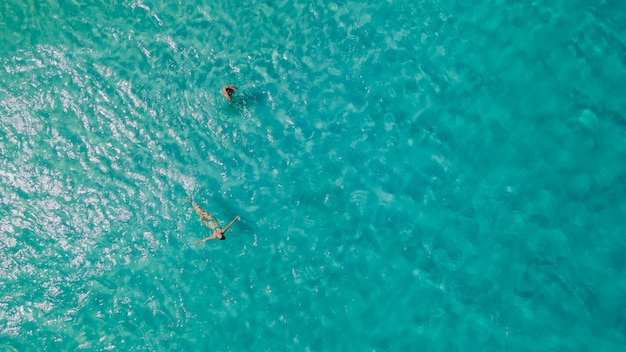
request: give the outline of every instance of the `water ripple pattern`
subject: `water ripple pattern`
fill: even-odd
[[[0,250],[0,350],[238,351],[293,350],[390,351],[619,350],[626,346],[624,229],[626,186],[626,115],[625,5],[614,2],[518,2],[491,0],[468,4],[452,1],[223,1],[33,1],[15,0],[0,5]],[[227,234],[228,240],[192,245],[210,233],[190,207],[189,196],[224,224],[238,214],[242,217]],[[220,88],[228,83],[239,87],[231,103],[222,98]]]

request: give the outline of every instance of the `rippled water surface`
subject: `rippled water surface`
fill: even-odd
[[[626,199],[626,5],[615,1],[586,2],[442,1],[323,2],[319,1],[36,1],[14,0],[0,4],[0,344],[2,350],[236,351],[295,350],[386,351],[621,350],[626,344],[626,245],[623,239]],[[188,202],[189,196],[224,224],[239,214],[225,241],[194,242],[210,234]],[[225,83],[240,87],[230,103],[218,93]]]

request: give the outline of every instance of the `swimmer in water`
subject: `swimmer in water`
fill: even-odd
[[[238,88],[232,85],[227,85],[223,87],[221,92],[224,97],[228,100],[230,101],[232,100],[231,97],[234,92],[234,91],[238,90]]]
[[[199,241],[194,242],[194,244],[199,244],[209,240],[217,239],[221,240],[225,240],[226,238],[223,234],[241,217],[237,216],[224,228],[219,228],[219,224],[215,218],[210,214],[202,209],[198,204],[189,199],[191,202],[194,210],[200,217],[203,223],[208,227],[214,231],[212,235],[205,238]]]

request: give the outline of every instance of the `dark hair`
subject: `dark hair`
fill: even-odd
[[[226,238],[223,234],[222,237],[221,236],[220,240],[225,240]]]

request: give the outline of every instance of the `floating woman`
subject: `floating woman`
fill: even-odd
[[[234,91],[238,90],[238,88],[232,85],[227,85],[223,87],[221,92],[224,97],[228,100],[231,101],[231,97],[234,92]]]
[[[208,227],[214,231],[212,235],[205,238],[199,241],[194,242],[194,244],[200,244],[206,241],[215,239],[224,240],[227,238],[223,235],[236,221],[240,219],[238,214],[226,227],[222,228],[219,227],[219,224],[215,218],[210,214],[204,210],[196,203],[189,199],[191,202],[194,210],[200,217],[203,223]]]

